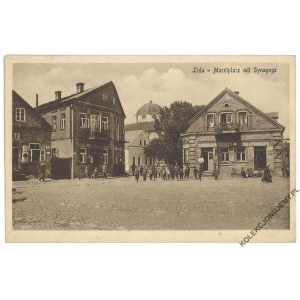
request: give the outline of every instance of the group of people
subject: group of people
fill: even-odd
[[[190,167],[187,165],[183,165],[185,166],[181,167],[177,164],[174,165],[170,164],[172,165],[162,166],[152,166],[148,168],[145,166],[137,166],[133,165],[131,166],[132,174],[133,175],[134,175],[136,181],[138,182],[140,177],[142,177],[144,182],[145,181],[146,181],[148,175],[150,180],[157,180],[157,178],[160,178],[167,181],[170,180],[181,180],[188,179],[189,177],[190,171]]]
[[[97,167],[95,167],[92,174],[91,173],[91,178],[97,179],[98,178],[100,174],[99,175],[99,171]],[[107,169],[106,165],[103,165],[102,170],[101,178],[102,177],[104,179],[108,178],[107,177]]]

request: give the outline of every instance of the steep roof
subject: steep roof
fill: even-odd
[[[126,144],[127,142],[130,146],[131,144],[140,134],[143,130],[134,130],[132,131],[125,131],[125,138]]]
[[[70,95],[57,100],[55,100],[42,104],[34,109],[38,111],[39,112],[44,111],[49,109],[53,109],[57,107],[57,106],[61,106],[68,105],[76,101],[81,99],[83,97],[94,92],[105,88],[111,85],[115,91],[118,97],[117,97],[119,102],[122,113],[125,118],[125,114],[116,89],[115,86],[112,81],[111,81],[107,83],[96,87],[85,90],[82,92]]]
[[[144,114],[153,114],[158,113],[156,114],[161,114],[162,110],[162,107],[154,103],[153,104],[151,100],[150,102],[144,105],[137,111],[136,116]]]
[[[226,88],[220,93],[212,100],[200,111],[187,123],[187,128],[188,128],[197,120],[203,115],[216,103],[226,94],[224,93],[228,93],[247,107],[271,123],[275,126],[281,129],[285,129],[285,127],[280,124],[267,114],[263,112],[254,106],[234,92],[228,88]]]
[[[44,118],[39,115],[31,105],[16,92],[17,91],[12,90],[12,97],[13,101],[20,101],[32,115],[33,116],[39,121],[43,129],[47,131],[52,131],[52,127],[51,126]],[[15,125],[19,127],[30,127],[27,123],[23,124],[22,125],[21,123],[17,125],[16,124],[12,124]]]

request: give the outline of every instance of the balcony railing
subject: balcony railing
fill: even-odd
[[[218,124],[215,128],[216,133],[226,133],[224,132],[234,133],[239,132],[240,128],[240,125],[232,123],[227,123],[225,124]]]
[[[99,128],[90,128],[89,135],[89,139],[109,139],[110,137],[110,133],[108,129],[102,129],[101,132]]]

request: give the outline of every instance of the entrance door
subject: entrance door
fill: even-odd
[[[266,147],[262,146],[256,146],[258,147],[254,147],[254,170],[261,170],[265,168],[266,164]]]
[[[203,148],[202,150],[201,148],[201,153],[204,159],[203,170],[204,171],[213,171],[213,152],[212,148]]]
[[[91,165],[95,166],[94,167],[95,169],[95,167],[99,168],[100,159],[98,158],[100,158],[100,154],[98,149],[92,149],[91,152]]]

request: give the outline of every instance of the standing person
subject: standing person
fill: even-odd
[[[187,178],[187,170],[186,172],[187,169],[185,164],[183,167],[184,180],[185,179]]]
[[[244,169],[244,167],[242,167],[241,170],[241,177],[247,178],[246,177],[246,173]]]
[[[144,175],[143,174],[143,166],[140,166],[140,176]]]
[[[133,177],[134,176],[135,170],[136,169],[135,164],[132,164],[131,168],[132,172]]]
[[[177,182],[179,179],[179,167],[176,162],[175,170],[175,174]]]
[[[45,162],[41,162],[39,170],[39,174],[38,178],[39,176],[39,180],[40,182],[43,181],[44,183],[45,179],[45,166],[46,168]]]
[[[190,166],[188,164],[186,169],[187,173],[187,179],[189,179],[190,170]]]
[[[139,178],[140,172],[138,167],[137,166],[134,172],[135,176],[135,181],[138,182],[139,180]]]
[[[200,182],[202,178],[203,169],[203,165],[201,162],[199,166],[199,171],[198,175]]]
[[[215,180],[218,180],[219,170],[219,169],[216,163],[214,163],[214,169],[213,174],[215,178]]]
[[[180,180],[183,180],[183,175],[184,177],[183,173],[184,175],[183,170],[183,168],[180,167],[179,170],[179,176]]]
[[[194,175],[195,179],[197,179],[197,175],[198,171],[196,167],[194,169]]]
[[[143,177],[143,181],[146,182],[147,176],[147,169],[145,166],[143,169],[143,175],[142,173]]]
[[[154,181],[156,181],[158,172],[157,168],[154,168],[153,177]]]
[[[105,165],[104,164],[102,168],[103,172],[103,179],[106,179],[107,177],[107,166]]]
[[[198,174],[200,182],[202,178],[203,169],[204,159],[202,155],[203,154],[201,154],[198,160],[199,166],[199,172]]]
[[[264,171],[262,178],[262,182],[272,182],[272,177],[270,169],[270,164],[268,163],[265,168]]]

